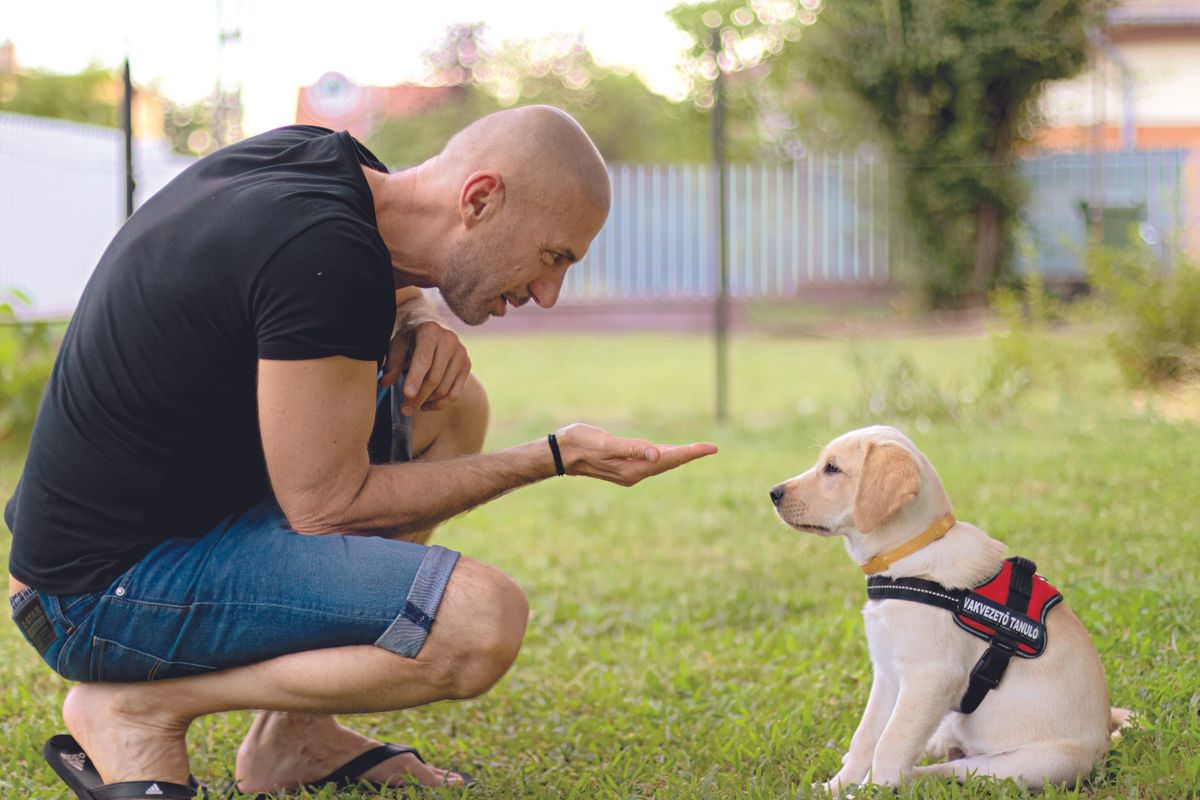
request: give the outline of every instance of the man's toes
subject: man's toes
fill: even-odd
[[[466,783],[461,774],[445,769],[430,767],[429,770],[433,773],[436,785],[462,786]]]
[[[463,777],[457,773],[425,764],[410,754],[403,754],[386,761],[365,773],[362,777],[372,781],[400,786],[415,782],[424,786],[460,786],[465,784]]]

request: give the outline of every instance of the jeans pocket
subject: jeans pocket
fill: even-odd
[[[59,610],[63,621],[70,631],[83,625],[89,615],[93,612],[103,595],[100,591],[86,594],[59,597]]]
[[[169,661],[110,640],[94,637],[91,657],[92,665],[92,680],[107,682],[141,682],[199,674],[214,671],[215,667],[184,662]]]

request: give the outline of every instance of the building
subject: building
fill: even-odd
[[[1115,232],[1130,221],[1149,224],[1148,241],[1168,258],[1174,247],[1200,253],[1200,0],[1119,0],[1108,13],[1107,24],[1095,32],[1092,63],[1082,76],[1050,85],[1042,99],[1041,111],[1047,124],[1034,140],[1042,150],[1075,153],[1110,154],[1103,160],[1076,155],[1061,157],[1066,160],[1049,180],[1065,188],[1072,175],[1083,175],[1084,184],[1071,188],[1071,203],[1096,209],[1098,223]],[[1170,191],[1149,191],[1150,177],[1167,177]],[[1058,220],[1056,226],[1079,224],[1070,211],[1070,219]]]
[[[414,84],[401,84],[393,86],[364,86],[355,83],[341,73],[329,72],[320,77],[315,83],[299,90],[296,118],[296,123],[317,125],[337,130],[346,129],[358,139],[369,138],[385,120],[419,115],[448,102],[455,102],[463,96],[465,89],[458,86],[425,86]]]
[[[1042,147],[1058,150],[1122,150],[1172,148],[1200,150],[1200,0],[1122,0],[1109,13],[1107,24],[1095,35],[1095,52],[1090,68],[1080,77],[1049,86],[1041,108],[1048,124],[1037,140]]]

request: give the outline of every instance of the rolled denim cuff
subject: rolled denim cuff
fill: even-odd
[[[402,611],[384,633],[376,640],[375,645],[404,657],[413,658],[419,653],[436,618],[436,613],[452,572],[461,554],[440,546],[430,546],[419,567]]]
[[[30,587],[19,590],[16,594],[10,595],[10,609],[14,612],[23,605],[27,598],[37,593],[36,590]]]

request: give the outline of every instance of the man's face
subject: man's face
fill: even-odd
[[[464,232],[446,253],[447,262],[440,291],[451,311],[468,325],[480,325],[492,316],[504,316],[509,306],[518,307],[531,300],[548,309],[556,303],[568,267],[582,258],[603,224],[606,215],[581,197],[557,206],[529,202],[527,209],[509,205],[495,218]]]

